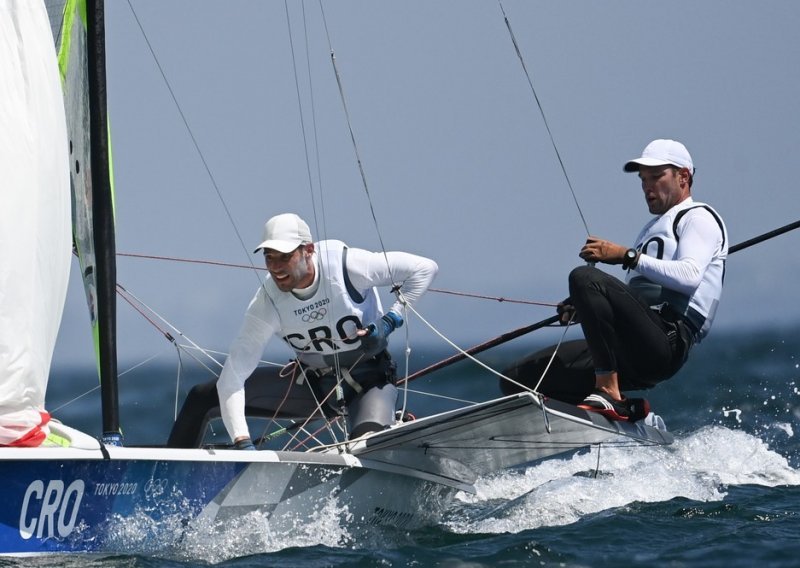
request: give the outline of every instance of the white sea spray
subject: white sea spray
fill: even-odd
[[[764,441],[754,435],[720,426],[709,426],[677,438],[673,445],[666,447],[593,447],[591,451],[561,460],[552,460],[530,467],[523,472],[511,472],[478,481],[476,495],[459,494],[461,514],[449,516],[448,528],[458,533],[514,533],[546,526],[559,526],[575,522],[586,516],[627,506],[636,502],[664,502],[677,498],[706,502],[724,500],[729,486],[750,484],[767,486],[800,485],[800,471],[792,468],[784,457],[770,449]]]
[[[186,561],[198,561],[216,563],[237,557],[274,552],[293,547],[310,547],[319,545],[337,548],[348,546],[353,540],[347,528],[353,517],[346,506],[342,506],[335,497],[331,496],[322,501],[319,507],[311,517],[293,518],[285,513],[278,519],[273,518],[265,512],[256,511],[224,520],[207,520],[201,523],[194,523],[185,532],[179,545],[171,551],[170,556]]]

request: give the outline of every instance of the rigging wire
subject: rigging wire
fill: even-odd
[[[363,187],[368,203],[373,222],[392,285],[391,290],[405,309],[410,307],[400,290],[400,285],[396,283],[388,257],[387,251],[377,218],[374,205],[367,180],[366,175],[353,128],[352,122],[346,100],[340,71],[338,67],[325,12],[321,0],[318,3],[330,55],[330,59],[337,85],[346,122]],[[410,331],[411,323],[406,316],[405,337],[406,341],[405,350],[405,375],[408,376],[410,365]],[[402,412],[404,413],[408,394],[404,392]]]
[[[67,407],[88,395],[98,390],[102,387],[99,384],[63,403],[57,407],[49,410],[50,414],[54,415],[59,411]],[[160,356],[162,354],[154,354],[146,359],[119,373],[119,379],[129,374],[137,369],[146,365]]]
[[[163,80],[191,140],[227,217],[243,251],[253,267],[254,265],[249,252],[249,247],[245,244],[241,234],[224,197],[207,161],[198,141],[180,104],[173,88],[169,81],[158,57],[130,0],[126,0],[132,14]],[[257,272],[255,277],[258,278]]]
[[[572,195],[579,212],[588,235],[589,231],[586,220],[580,207],[565,167],[546,119],[542,106],[536,93],[526,67],[509,22],[502,5],[500,1],[500,7],[503,13],[507,27],[513,43],[516,50],[534,97],[541,113],[546,128],[549,135],[563,172]],[[345,108],[345,114],[347,115],[348,125],[356,154],[359,168],[367,195],[369,198],[369,191],[367,185],[365,176],[360,157],[358,155],[358,149],[355,143],[355,139],[344,99],[344,96],[338,70],[336,67],[335,57],[331,49],[331,56],[341,96],[342,96],[342,103]],[[231,216],[218,188],[216,183],[200,150],[197,141],[189,128],[185,117],[180,109],[180,106],[177,107],[186,126],[204,165],[221,200],[230,220]],[[313,184],[311,180],[311,167],[309,164],[308,150],[306,150],[306,157],[307,167],[309,171],[309,183],[312,187],[312,205],[313,203]],[[370,207],[372,211],[374,221],[377,229],[377,221],[371,199],[370,200]],[[164,79],[177,106],[177,101],[174,94],[165,77]],[[385,247],[383,247],[383,241],[380,235],[380,231],[378,231],[378,235],[385,254]],[[319,159],[318,146],[316,146],[317,150],[317,166],[319,166]],[[497,301],[510,301],[500,297]],[[164,74],[160,65],[158,65],[163,77]],[[305,140],[305,127],[303,127],[303,135]],[[244,243],[240,237],[240,241],[244,248]],[[148,40],[148,47],[152,50]],[[312,110],[313,108],[313,96],[312,98]],[[316,218],[316,207],[315,209],[315,220]],[[314,133],[316,134],[316,129],[314,129]],[[320,191],[320,200],[322,195]],[[324,220],[324,211],[323,213],[323,222]],[[156,55],[153,53],[154,59]],[[460,294],[463,295],[470,295],[468,294]],[[326,32],[327,30],[327,23],[326,25]],[[137,22],[139,24],[137,16]],[[538,382],[536,388],[538,388]],[[237,230],[237,235],[239,234]]]
[[[315,400],[317,407],[322,415],[320,403],[316,401],[316,394],[311,386],[309,381],[300,365],[295,360],[282,368],[278,376],[285,376],[284,372],[291,373],[290,381],[288,381],[286,389],[281,400],[276,406],[271,416],[266,424],[260,437],[261,441],[272,439],[278,435],[277,432],[267,434],[267,429],[273,423],[279,425],[278,418],[280,411],[287,400],[292,389],[293,384],[296,380],[298,371],[302,376],[309,389],[312,396]],[[292,424],[291,429],[286,428],[282,429],[287,433],[291,430],[298,429],[304,430],[307,424],[313,420],[314,416],[313,414],[307,417],[303,423],[297,422]],[[290,445],[297,434],[293,434],[287,443],[283,447],[284,451]],[[260,447],[260,442],[256,447]],[[332,430],[331,435],[333,436]]]
[[[542,105],[533,83],[510,23],[503,6],[501,0],[497,0],[502,13],[507,29],[531,91],[539,110],[544,124],[562,171],[587,234],[591,236],[586,219],[580,206],[568,174],[547,119]]]
[[[325,205],[319,144],[317,122],[313,75],[311,72],[310,45],[308,30],[305,0],[301,2],[303,18],[303,24],[306,58],[306,70],[309,87],[309,99],[314,138],[313,137],[317,180],[318,197],[320,205],[322,230],[319,229],[320,221],[318,218],[312,187],[312,207],[314,212],[315,226],[318,235],[321,235],[327,238],[326,210]]]
[[[123,257],[189,263],[217,266],[228,268],[236,268],[261,271],[266,271],[266,268],[219,261],[175,257],[160,255],[150,255],[135,253],[125,253],[117,252],[117,256]],[[426,292],[431,292],[444,294],[496,301],[500,303],[505,303],[531,305],[550,307],[557,307],[557,303],[538,300],[518,299],[499,296],[493,296],[471,292],[459,291],[430,287]]]
[[[194,133],[162,65],[136,11],[130,1],[128,0],[129,8],[166,87],[188,134],[238,240],[248,259],[250,268],[261,285],[263,284],[260,274],[251,257],[231,212]],[[304,117],[301,98],[294,46],[292,39],[288,5],[285,1],[286,16],[289,29],[289,39],[291,48],[296,90],[300,109],[301,129],[304,143],[307,172],[316,225],[319,226],[316,204],[314,199],[313,184]],[[163,330],[131,301],[132,298],[189,342],[195,349],[213,361],[220,367],[223,366],[211,354],[193,342],[138,298],[120,286],[118,292],[125,300],[180,350],[182,346],[178,345],[170,333]],[[317,140],[316,118],[313,122],[314,126],[316,155],[319,177],[321,180],[319,153]],[[217,375],[208,367],[188,350],[188,354],[210,372]],[[315,117],[313,98],[313,84],[310,82],[312,93],[312,117]],[[305,7],[303,3],[303,18],[305,26]],[[307,32],[306,30],[306,45],[308,46]],[[320,201],[322,202],[322,194],[320,190]],[[309,64],[309,82],[310,80],[310,62]]]
[[[296,62],[296,55],[292,35],[288,4],[285,0],[284,5],[286,13],[294,74],[295,85],[300,113],[300,122],[303,140],[308,181],[315,221],[315,225],[319,228],[321,216],[323,227],[322,233],[326,235],[323,193],[321,187],[321,173],[312,80],[310,69],[308,32],[304,1],[302,5],[306,47],[307,66],[311,96],[312,121],[321,213],[317,209],[317,202],[314,196],[314,188],[309,147]],[[180,117],[229,221],[250,264],[249,268],[256,269],[236,223],[208,162],[192,129],[175,92],[136,11],[128,0],[129,8]],[[324,11],[320,1],[319,5],[323,20],[333,68],[348,128],[360,175],[382,251],[392,280],[391,272],[386,249],[377,219],[363,164],[358,147],[344,93],[344,88],[333,48]],[[221,368],[221,364],[211,354],[192,341],[133,294],[119,286],[117,293],[168,339],[176,349],[179,363],[175,395],[175,414],[177,415],[178,396],[183,365],[181,354],[184,347],[178,343],[170,332],[164,330],[152,319],[147,316],[134,302],[146,309],[190,343],[193,348],[207,357]],[[207,370],[216,375],[207,365],[192,353],[192,349],[185,349],[188,354]],[[408,346],[409,327],[406,325],[406,370],[408,370],[410,350]],[[393,290],[402,304],[407,305],[402,295],[394,285]],[[260,284],[263,284],[259,272],[255,269],[254,273]],[[405,411],[405,396],[402,410]]]
[[[367,181],[365,172],[352,125],[352,123],[347,105],[340,73],[333,48],[327,21],[321,0],[318,0],[320,11],[321,13],[330,55],[331,62],[336,80],[345,117],[348,129],[363,187],[367,198],[376,232],[390,273],[391,275],[391,269],[389,265],[387,253],[376,215],[374,206]]]
[[[306,70],[308,78],[312,131],[314,135],[314,151],[316,163],[318,185],[317,189],[320,205],[318,212],[314,189],[311,163],[309,152],[309,141],[306,133],[305,114],[301,93],[297,61],[297,53],[295,49],[288,0],[284,0],[285,12],[295,86],[306,164],[315,230],[319,241],[324,239],[327,235],[326,217],[322,187],[321,164],[319,151],[318,134],[314,99],[313,80],[311,72],[310,47],[305,1],[301,2],[306,61]],[[319,271],[319,286],[324,287],[330,297],[332,283],[325,273],[325,266],[323,262],[317,262],[316,267]],[[338,351],[334,350],[332,357],[337,379],[341,377],[341,368]],[[337,398],[341,399],[343,391],[340,383],[336,388]],[[325,319],[332,325],[332,314],[328,313]],[[317,259],[321,258],[322,250],[317,250]]]
[[[574,203],[582,222],[587,235],[591,235],[586,219],[580,205],[554,137],[539,97],[537,93],[520,48],[501,0],[497,0],[511,40],[532,94],[540,113],[544,125],[557,158]],[[572,322],[571,318],[563,332],[546,366],[533,389],[525,388],[540,397],[538,390],[545,376],[549,370]],[[507,377],[502,377],[515,385],[520,386],[517,382]]]
[[[550,359],[536,385],[532,388],[511,378],[487,365],[473,356],[473,354],[461,348],[441,333],[410,305],[409,309],[429,327],[433,332],[459,352],[463,357],[472,361],[500,379],[508,382],[516,386],[522,391],[531,393],[537,397],[541,405],[542,400],[542,396],[538,389],[553,361],[560,345],[566,335],[567,330],[570,326],[566,326],[561,338]],[[544,406],[542,403],[542,408],[544,411]],[[406,379],[405,384],[409,382]]]
[[[174,331],[176,335],[186,340],[198,351],[207,357],[212,361],[221,369],[223,365],[209,353],[190,339],[180,330],[164,318],[157,312],[139,298],[123,287],[118,282],[117,290],[121,297],[147,320],[163,333],[169,341],[178,346],[173,335],[163,330],[151,319],[146,316],[133,302],[143,307]],[[205,369],[216,376],[217,374],[201,360],[186,349],[187,353]]]
[[[471,354],[461,348],[440,332],[417,311],[410,305],[406,307],[412,312],[437,335],[448,344],[455,349],[465,357],[469,359],[492,374],[503,380],[506,380],[527,392],[534,392],[531,388],[516,381],[496,370],[479,360]]]
[[[287,34],[289,43],[295,88],[295,92],[297,100],[301,134],[303,142],[304,154],[313,214],[315,219],[315,225],[318,225],[317,220],[318,216],[314,191],[311,162],[309,154],[309,142],[306,133],[305,114],[303,108],[297,64],[297,57],[294,44],[288,0],[284,0],[284,5],[287,28]],[[309,69],[309,85],[313,132],[315,136],[315,141],[317,168],[319,174],[319,154],[316,133],[317,133],[314,107],[313,84],[311,80],[311,75]],[[308,38],[306,33],[306,54],[307,68],[310,69],[310,61],[308,55]],[[302,2],[304,31],[306,28],[305,2]],[[322,195],[321,188],[318,194]]]
[[[129,0],[128,5],[147,46],[191,140],[216,193],[244,251],[248,250],[213,174],[172,86],[135,10]],[[373,222],[388,269],[391,275],[386,248],[380,229],[362,160],[353,128],[340,73],[333,48],[326,16],[320,0],[319,7],[323,22],[332,65],[349,133],[362,183],[369,205]],[[313,180],[311,162],[308,149],[309,143],[306,133],[306,128],[300,92],[299,79],[296,62],[296,53],[292,34],[288,0],[284,1],[292,60],[296,93],[300,112],[300,121],[305,153],[305,157],[308,180],[315,220],[315,224],[319,227],[319,217],[314,196]],[[320,202],[323,202],[321,187],[321,174],[314,102],[312,77],[308,58],[309,48],[308,35],[306,22],[305,1],[302,5],[306,46],[307,64],[311,94],[312,121],[314,136],[314,143],[318,177],[320,181],[319,196]],[[395,285],[393,288],[399,300],[407,306],[405,301]],[[248,268],[257,269],[247,253],[249,264]],[[323,233],[327,233],[324,227],[324,206],[322,213]],[[261,284],[260,276],[256,270],[256,276]],[[497,301],[511,301],[499,297]],[[206,353],[216,364],[220,363]],[[551,135],[551,139],[558,155],[557,149]],[[409,348],[407,346],[406,353],[408,361]],[[518,56],[525,67],[518,49]],[[566,171],[562,163],[562,169],[566,177]],[[195,348],[202,352],[201,348],[193,344]],[[464,296],[472,294],[459,293]],[[532,88],[532,83],[529,78],[529,83]],[[568,184],[572,187],[567,176]],[[512,39],[516,45],[512,32]],[[471,295],[476,297],[480,295]]]
[[[570,326],[575,318],[576,312],[573,311],[568,322],[564,327],[564,329],[550,357],[537,382],[531,390],[534,393],[541,396],[539,392],[539,388],[551,366],[565,338]]]
[[[349,133],[364,191],[367,197],[374,225],[389,272],[391,274],[386,248],[380,229],[364,167],[354,132],[352,122],[347,104],[340,72],[337,63],[324,10],[319,0],[319,6],[323,21],[332,65]],[[162,66],[134,8],[128,0],[128,4],[172,99],[216,193],[231,224],[243,250],[248,251],[226,202],[204,155]],[[284,5],[286,13],[293,67],[296,93],[300,110],[300,118],[309,188],[311,194],[315,223],[319,227],[319,217],[315,200],[311,161],[309,154],[309,146],[301,98],[294,43],[292,36],[288,4],[285,0]],[[575,193],[551,131],[538,96],[536,92],[501,1],[500,6],[511,38],[546,127],[566,180],[587,232],[589,234],[588,226],[578,203]],[[308,57],[308,35],[306,23],[305,6],[303,1],[303,21],[304,25],[309,83],[312,94],[311,101],[313,133],[318,177],[320,181],[319,198],[322,204],[321,174],[312,82]],[[453,343],[443,336],[415,310],[407,305],[396,285],[392,288],[400,301],[409,308],[448,343],[457,348]],[[192,346],[219,365],[221,364],[209,354],[192,342]],[[480,362],[473,358],[479,364],[504,379],[511,380]],[[322,206],[321,218],[324,225],[324,206]],[[406,348],[406,366],[410,350]],[[249,268],[256,268],[251,259]],[[146,305],[137,298],[135,299],[142,305]],[[508,301],[502,297],[497,301]],[[171,338],[170,333],[165,333],[166,337]],[[261,281],[257,270],[256,277]],[[177,330],[182,337],[187,337]],[[405,332],[408,336],[408,327]],[[466,296],[471,294],[461,293]],[[153,313],[153,309],[147,308]],[[247,254],[249,260],[251,255]]]

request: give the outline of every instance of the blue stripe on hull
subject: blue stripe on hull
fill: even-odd
[[[30,461],[0,461],[0,476],[5,482],[0,488],[0,554],[16,553],[85,552],[114,550],[113,541],[121,520],[141,515],[158,522],[168,517],[187,520],[193,518],[229,484],[248,464],[242,463],[118,460]]]

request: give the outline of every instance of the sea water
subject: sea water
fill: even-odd
[[[666,447],[595,447],[585,452],[479,480],[476,495],[460,493],[437,526],[411,531],[375,527],[373,532],[354,534],[348,522],[350,513],[333,500],[322,505],[315,521],[297,526],[292,535],[273,535],[260,516],[238,518],[223,535],[201,528],[184,538],[179,547],[160,547],[159,537],[169,526],[152,527],[146,519],[119,519],[120,537],[139,543],[136,554],[86,559],[65,558],[0,560],[0,565],[101,567],[202,566],[213,564],[238,567],[417,566],[800,566],[800,396],[800,329],[750,331],[746,334],[716,332],[694,350],[689,362],[675,378],[644,394],[675,436],[675,443]],[[151,370],[126,378],[120,384],[126,439],[132,443],[164,443],[174,413],[176,372]],[[434,388],[449,395],[472,400],[498,396],[497,379],[472,363],[465,362],[411,384],[415,388]],[[56,416],[91,433],[98,430],[95,392],[58,409]],[[68,392],[85,380],[92,389],[91,371],[55,369],[47,406],[57,408],[73,397]],[[487,358],[495,364],[541,347],[521,342]],[[441,409],[442,400],[412,397],[413,411],[421,414]],[[198,370],[182,376],[178,399],[191,385],[209,378]],[[428,353],[422,366],[450,353]]]

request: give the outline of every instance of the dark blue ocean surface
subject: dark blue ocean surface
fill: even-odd
[[[796,433],[800,428],[800,329],[751,331],[747,334],[715,333],[693,351],[690,361],[675,378],[647,393],[654,411],[661,415],[677,439],[669,447],[605,447],[478,481],[476,495],[460,494],[440,525],[415,532],[375,527],[369,534],[352,534],[345,512],[330,506],[312,526],[299,528],[295,535],[244,540],[235,528],[218,539],[199,539],[181,550],[163,554],[122,556],[96,559],[34,559],[0,561],[4,565],[132,567],[223,565],[239,567],[416,566],[796,566],[800,565],[800,447]],[[168,369],[145,366],[123,377],[120,388],[127,443],[164,443],[177,402],[192,384],[211,378],[207,371],[186,367],[176,388],[177,365]],[[48,405],[58,419],[95,435],[100,432],[97,391],[63,406],[78,393],[97,385],[91,371],[54,370]],[[411,383],[415,390],[432,390],[461,399],[476,400],[498,396],[497,378],[469,361]],[[482,359],[498,368],[541,345],[522,340]],[[453,407],[453,402],[411,394],[411,409],[422,414]],[[416,368],[423,367],[451,353],[421,353]]]

